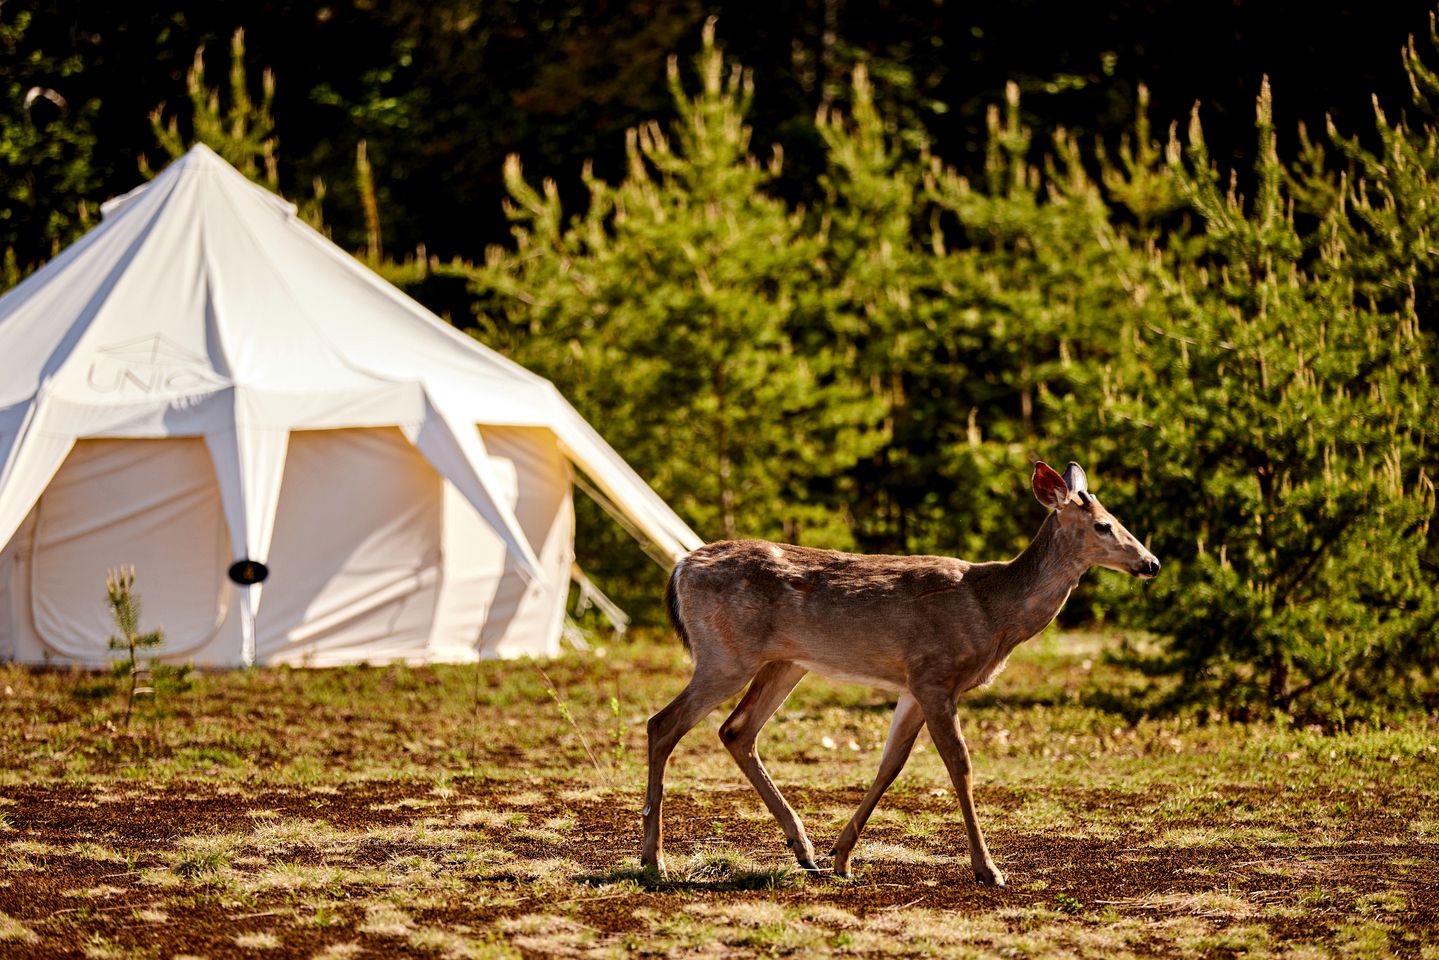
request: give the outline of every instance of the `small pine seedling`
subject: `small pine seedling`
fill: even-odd
[[[149,685],[149,669],[139,667],[138,652],[158,648],[164,641],[163,630],[159,629],[141,634],[139,630],[141,603],[139,596],[133,592],[135,577],[134,566],[107,570],[107,601],[117,632],[109,638],[109,649],[125,652],[125,657],[116,661],[113,668],[116,678],[129,677],[129,683],[123,724],[127,729],[132,716],[135,697],[140,694],[153,694],[153,687]],[[145,675],[146,684],[140,685],[141,674]]]

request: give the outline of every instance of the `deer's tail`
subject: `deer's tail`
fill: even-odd
[[[691,641],[685,627],[681,612],[678,590],[678,584],[685,562],[685,558],[681,558],[676,564],[667,582],[665,593],[665,604],[671,624],[687,650],[691,650]]]

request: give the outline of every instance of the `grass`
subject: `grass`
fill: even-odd
[[[595,656],[461,668],[362,667],[316,671],[282,669],[195,674],[188,693],[141,704],[128,732],[117,725],[122,706],[87,674],[0,667],[0,815],[0,950],[103,956],[247,955],[452,957],[702,955],[1424,956],[1439,939],[1439,797],[1434,788],[1439,726],[1432,718],[1332,735],[1316,730],[1129,715],[1113,692],[1144,684],[1100,656],[1113,637],[1047,635],[1021,649],[995,684],[963,702],[960,718],[974,756],[980,820],[1011,887],[999,892],[974,885],[953,790],[926,736],[857,847],[855,881],[798,872],[776,826],[718,742],[719,711],[687,738],[671,761],[666,808],[668,877],[638,868],[646,722],[688,679],[689,664],[677,643],[641,638]],[[887,732],[891,700],[869,690],[810,677],[766,730],[760,745],[772,776],[804,819],[818,852],[826,851],[871,779]]]

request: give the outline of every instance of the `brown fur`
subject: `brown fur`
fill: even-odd
[[[1054,617],[1086,569],[1096,564],[1148,577],[1159,571],[1156,559],[1087,492],[1083,471],[1073,464],[1065,476],[1075,482],[1073,491],[1049,467],[1039,464],[1033,484],[1037,498],[1054,508],[1027,549],[1013,561],[978,563],[936,556],[868,556],[760,541],[728,541],[703,546],[679,561],[667,588],[667,607],[696,661],[694,676],[682,694],[650,720],[650,779],[645,813],[644,864],[663,869],[661,813],[664,769],[675,744],[701,718],[750,682],[750,688],[720,730],[722,739],[781,826],[802,867],[816,869],[813,850],[801,823],[773,784],[754,747],[758,732],[807,671],[902,691],[876,781],[835,846],[835,872],[848,874],[850,853],[875,804],[902,767],[920,728],[926,725],[954,781],[965,819],[973,868],[980,881],[1003,886],[1003,878],[990,857],[974,815],[969,756],[955,718],[955,698],[997,676],[1015,646],[1042,630]]]

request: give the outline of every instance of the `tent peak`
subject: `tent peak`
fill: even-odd
[[[158,185],[202,174],[214,174],[220,177],[231,176],[260,193],[269,204],[287,217],[296,217],[298,210],[296,205],[262,185],[253,182],[213,149],[202,142],[196,142],[183,154],[173,160],[152,179],[128,192],[105,201],[101,206],[102,218],[110,218]]]

